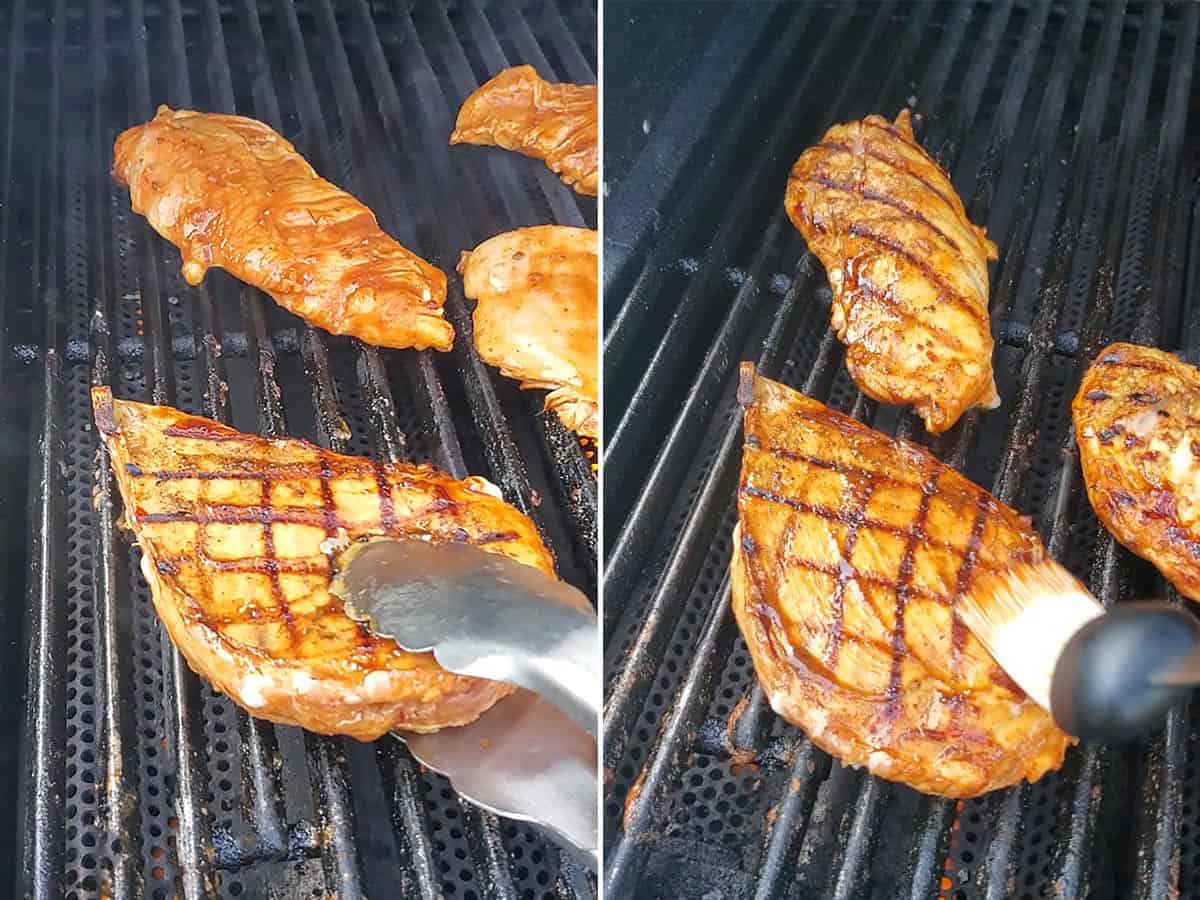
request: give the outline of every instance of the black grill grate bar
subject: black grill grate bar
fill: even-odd
[[[728,211],[697,269],[648,361],[636,363],[641,373],[628,400],[621,399],[615,423],[608,426],[610,437],[605,448],[606,465],[631,477],[640,477],[645,467],[643,436],[649,422],[671,420],[671,416],[662,414],[670,395],[661,388],[679,378],[690,354],[685,351],[711,313],[705,306],[725,277],[724,272],[734,248],[744,239],[748,222],[778,190],[775,170],[787,144],[787,133],[781,128],[752,156],[739,180],[741,196],[735,208]],[[614,370],[618,381],[626,353],[623,347],[639,339],[648,312],[657,305],[667,272],[675,267],[681,241],[668,241],[653,251],[628,296],[624,298],[605,340],[606,366]],[[838,38],[849,26],[855,9],[847,5],[830,25],[828,37],[809,60],[787,97],[788,108],[798,112],[812,93],[810,86],[828,63],[827,57],[838,44]],[[788,25],[758,78],[770,86],[775,69],[795,60],[796,53],[787,53],[807,31],[812,10],[801,10]],[[758,304],[762,287],[748,278],[739,291],[739,300],[750,300],[748,316]],[[624,565],[625,540],[619,540],[605,567],[614,572]],[[775,222],[787,222],[781,204],[776,204],[777,212],[768,228],[778,228]],[[745,321],[734,306],[726,314],[727,321],[739,323]],[[617,496],[616,516],[624,514],[624,501]],[[880,6],[879,17],[886,18],[892,7]],[[702,202],[705,191],[694,191],[696,204]],[[754,105],[747,102],[745,116]],[[721,177],[713,170],[712,179]],[[653,495],[648,489],[642,496]]]
[[[917,96],[924,118],[936,117],[940,121],[939,111],[945,95],[944,89],[961,45],[977,7],[975,3],[963,3],[956,6],[953,15],[947,23],[936,53],[921,83]],[[971,73],[986,72],[990,69],[1011,12],[1013,0],[1001,0],[993,5],[975,48],[971,65]],[[957,109],[977,109],[978,96],[972,97],[972,92],[981,93],[986,82],[986,76],[967,74]],[[950,132],[956,133],[960,130],[951,126]],[[935,158],[942,159],[942,154],[935,154]]]
[[[418,896],[425,900],[438,900],[442,897],[440,879],[437,872],[429,818],[421,793],[419,768],[410,754],[395,741],[378,742],[376,751],[385,786],[390,796],[391,820],[401,858],[406,861],[401,872],[401,896]]]
[[[658,737],[637,784],[632,788],[626,801],[622,829],[605,853],[605,892],[615,897],[637,896],[636,886],[646,862],[656,820],[666,812],[671,784],[679,776],[681,756],[693,740],[715,689],[720,669],[726,658],[726,651],[736,632],[730,608],[730,584],[726,573],[706,622],[694,655],[695,663],[663,721]]]
[[[707,199],[703,191],[689,190],[688,185],[709,183],[738,162],[746,147],[737,139],[751,124],[755,104],[742,103],[729,110],[726,94],[741,93],[740,78],[752,78],[754,87],[763,90],[789,77],[788,62],[794,67],[796,53],[787,53],[810,28],[814,10],[797,7],[782,24],[778,42],[764,51],[767,58],[738,78],[717,80],[713,86],[722,91],[713,116],[699,123],[709,130],[702,136],[705,146],[712,145],[712,151],[673,168],[671,187],[650,188],[684,221],[692,221]],[[605,363],[614,366],[613,379],[621,384],[621,367],[629,365],[628,358],[638,334],[643,332],[666,273],[684,252],[687,233],[668,228],[662,238],[636,255],[637,272],[615,270],[607,292],[613,296],[616,309],[607,328],[604,343]],[[652,138],[639,161],[659,180],[659,169],[668,164],[657,158],[678,152],[674,145],[664,149]],[[853,10],[843,9],[828,23],[824,45],[834,44],[850,25]],[[666,137],[679,132],[667,131],[693,122],[688,112],[676,112],[680,104],[675,103],[658,130]],[[723,69],[740,60],[712,63],[710,58],[726,56],[721,45],[726,32],[723,28],[708,51],[710,63]],[[759,154],[743,179],[756,185],[762,178],[767,155]],[[763,25],[734,21],[734,35],[742,33],[756,39]],[[819,69],[810,58],[798,79],[807,83]],[[636,222],[646,232],[653,235],[659,228],[644,221]],[[651,222],[657,222],[661,211],[658,207],[646,214]],[[643,188],[635,169],[631,190]],[[635,278],[627,291],[622,290],[628,278]],[[632,270],[634,258],[620,264]],[[788,94],[794,103],[797,90]],[[617,245],[618,259],[623,250]]]
[[[190,900],[208,895],[214,888],[212,858],[205,851],[211,844],[210,819],[203,806],[202,777],[196,731],[199,683],[167,636],[161,633],[168,746],[177,762],[174,800],[178,823],[174,848],[178,863],[184,898]],[[142,235],[141,297],[146,341],[146,382],[155,403],[169,406],[174,399],[174,387],[169,356],[164,342],[163,301],[159,286],[156,248],[160,246],[160,238]],[[134,48],[131,99],[134,118],[152,115],[147,38],[142,0],[136,0],[130,7],[130,39]]]
[[[727,161],[750,114],[751,104],[739,104],[723,118],[716,104],[672,104],[622,183],[611,184],[613,202],[605,209],[606,221],[613,234],[630,235],[635,242],[651,233],[650,224],[656,214],[667,207],[668,198],[680,172],[687,170],[690,157],[680,157],[676,135],[700,135],[709,157],[696,182],[708,184],[708,174],[717,171],[718,159]],[[742,70],[771,21],[747,8],[734,6],[722,21],[693,76],[711,86],[704,93],[724,97],[735,84],[743,83]],[[611,293],[619,293],[635,263],[646,253],[652,253],[670,262],[679,256],[679,242],[675,234],[667,233],[650,248],[619,243],[605,248],[604,279],[606,286],[617,286]],[[605,310],[605,318],[613,320],[606,332],[604,348],[605,362],[618,366],[630,344],[618,342],[616,321],[648,310],[625,310],[627,303],[615,310]],[[680,220],[691,220],[692,212],[702,200],[702,191],[686,191],[675,208]],[[777,63],[756,59],[753,73],[757,78],[775,70]],[[624,196],[643,198],[638,204],[622,203]],[[622,329],[631,334],[641,329],[631,326]],[[642,270],[655,268],[652,264],[643,263]]]
[[[61,362],[56,347],[57,275],[54,252],[43,247],[44,192],[49,194],[49,210],[55,209],[56,175],[54,167],[59,157],[58,128],[61,100],[62,27],[57,20],[52,39],[50,122],[45,157],[36,171],[32,235],[34,297],[45,304],[44,332],[43,391],[37,437],[43,452],[36,454],[32,474],[36,489],[31,498],[30,519],[34,527],[29,556],[25,619],[30,668],[26,687],[25,734],[36,734],[32,743],[23,742],[20,775],[21,814],[17,822],[21,832],[21,863],[17,878],[18,892],[36,898],[58,897],[63,846],[57,839],[64,817],[63,750],[64,722],[59,714],[65,698],[65,635],[58,547],[52,537],[62,519],[58,473],[62,460],[62,443],[59,435]],[[15,64],[21,45],[21,32],[25,11],[21,3],[13,14],[13,31],[10,49]],[[53,872],[52,878],[26,880],[31,872]],[[15,80],[9,90],[9,104],[16,104]]]
[[[1040,195],[1051,193],[1046,184],[1048,165],[1055,151],[1062,117],[1088,10],[1087,4],[1074,4],[1066,24],[1067,38],[1059,42],[1035,125],[1035,146],[1027,161],[1025,174],[1015,207],[1016,225],[1005,234],[1007,249],[990,305],[990,314],[994,320],[1008,315],[1019,287],[1031,274],[1032,265],[1024,262],[1037,224],[1055,213],[1054,204],[1047,205],[1037,201]],[[1108,44],[1108,54],[1092,68],[1088,91],[1078,125],[1094,141],[1104,114],[1104,103],[1118,45],[1115,40]],[[1084,181],[1089,177],[1092,142],[1083,140],[1084,134],[1078,133],[1071,162],[1073,171],[1070,200],[1082,215]],[[1042,303],[1042,308],[1059,309],[1058,302]],[[1046,335],[1052,341],[1052,328]]]
[[[624,526],[614,541],[604,540],[610,547],[605,560],[605,614],[606,634],[616,623],[632,588],[643,555],[658,535],[658,526],[667,512],[665,498],[673,493],[662,486],[678,484],[686,473],[686,464],[702,436],[707,417],[711,415],[727,376],[729,358],[736,352],[751,325],[763,288],[753,271],[740,288],[705,359],[671,431],[655,459],[641,491],[631,500]],[[648,305],[662,279],[657,275],[684,251],[677,234],[671,232],[652,252],[643,275],[620,309],[641,303]],[[781,37],[778,48],[762,64],[756,75],[769,84],[773,76],[795,59],[788,51],[804,32],[808,19],[801,16]],[[629,434],[637,420],[623,415],[605,445],[605,463],[617,472],[630,455],[623,448],[635,441]],[[665,137],[689,132],[680,130],[693,104],[675,104],[666,114],[661,131]],[[752,104],[741,105],[729,130],[713,135],[713,141],[731,146],[741,116],[751,116]],[[680,202],[680,210],[671,214],[681,221],[690,220],[693,207],[700,203],[703,192],[691,190]],[[717,164],[731,150],[718,147],[697,181],[719,178]],[[606,508],[608,519],[620,521],[626,504],[617,497],[614,505],[610,485]],[[606,373],[618,368],[620,353],[605,347]],[[644,177],[637,168],[629,177],[635,182]],[[722,71],[724,67],[710,62],[707,71]],[[610,304],[616,302],[611,285],[607,290]],[[614,335],[619,325],[615,323],[608,333]],[[807,79],[808,70],[799,77]],[[773,221],[768,230],[777,228]]]
[[[755,887],[754,900],[772,900],[785,891],[785,883],[793,877],[792,863],[814,803],[817,789],[827,776],[830,759],[815,748],[805,736],[793,741],[793,759],[785,792],[776,808],[775,818],[766,841]]]
[[[102,748],[103,780],[102,827],[112,866],[111,894],[115,899],[142,895],[141,868],[135,864],[137,850],[133,835],[140,833],[140,813],[136,799],[136,765],[124,736],[135,734],[132,704],[127,702],[132,682],[128,633],[122,629],[122,605],[119,593],[121,583],[112,474],[106,450],[101,443],[98,448],[96,506],[99,534],[96,584],[100,664],[97,668],[98,693],[103,705],[103,725],[97,736]],[[95,166],[89,186],[92,240],[88,263],[96,300],[91,329],[95,358],[92,383],[108,383],[112,347],[109,325],[115,291],[103,249],[108,246],[108,222],[104,213],[108,187],[103,167]],[[91,39],[90,69],[98,84],[106,83],[107,67],[103,2],[93,0],[90,11]],[[107,154],[102,91],[93,91],[89,139],[92,154]]]
[[[250,781],[250,794],[253,811],[252,819],[259,848],[244,848],[272,856],[283,856],[287,850],[287,830],[282,816],[283,800],[278,776],[281,766],[274,731],[269,723],[250,716],[239,708],[237,712],[239,736],[243,738],[245,768]],[[203,398],[204,415],[224,423],[229,424],[228,386],[226,381],[217,321],[208,285],[202,284],[194,289],[201,315],[203,356],[206,388]],[[181,105],[190,108],[194,103],[188,72],[182,12],[178,0],[174,0],[168,12],[168,28],[173,79],[172,92]],[[208,66],[211,79],[222,69],[228,74],[228,65],[219,17],[210,3],[206,20],[210,50],[221,66]],[[232,90],[227,81],[228,94],[218,93],[225,111],[233,112]],[[261,294],[248,289],[245,294],[253,298],[253,302],[262,303]]]

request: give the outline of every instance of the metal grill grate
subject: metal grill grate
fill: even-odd
[[[531,830],[461,804],[444,780],[421,770],[395,740],[366,745],[255,721],[192,675],[157,623],[130,541],[115,529],[113,482],[91,424],[89,384],[110,383],[118,396],[164,403],[227,421],[246,431],[306,437],[338,452],[435,463],[455,475],[486,474],[538,524],[565,578],[595,594],[595,446],[582,446],[532,397],[481,364],[471,347],[468,309],[454,277],[446,310],[460,336],[451,354],[382,351],[307,328],[257,292],[216,271],[196,290],[181,281],[177,251],[153,235],[109,175],[113,139],[122,128],[150,117],[158,103],[257,116],[292,139],[318,170],[372,205],[386,231],[449,272],[463,250],[504,229],[550,221],[595,227],[596,203],[578,198],[535,163],[497,150],[450,151],[446,143],[457,107],[471,90],[505,65],[528,61],[553,80],[594,81],[596,18],[588,3],[501,0],[413,6],[330,0],[257,6],[253,2],[58,3],[51,10],[19,2],[5,15],[2,245],[5,292],[4,434],[32,436],[4,442],[5,462],[32,471],[31,484],[10,486],[6,503],[29,502],[29,515],[0,569],[26,583],[23,657],[3,674],[29,682],[20,744],[18,848],[2,857],[19,895],[42,897],[288,896],[594,897],[596,879]],[[11,699],[0,712],[9,721],[21,713]]]
[[[733,393],[739,359],[886,432],[917,440],[1034,520],[1050,547],[1107,602],[1167,592],[1163,580],[1100,529],[1080,486],[1068,407],[1083,369],[1105,341],[1130,338],[1175,350],[1200,348],[1200,260],[1195,69],[1200,8],[1193,4],[1008,3],[985,4],[811,4],[693,10],[612,3],[606,16],[606,70],[626,73],[606,90],[606,177],[606,469],[624,474],[605,483],[605,629],[608,678],[604,727],[606,887],[616,897],[1198,897],[1200,703],[1173,715],[1165,732],[1130,750],[1085,745],[1071,751],[1063,770],[1038,782],[963,803],[932,799],[839,765],[769,710],[729,611],[728,569],[742,431]],[[878,112],[889,115],[915,104],[919,139],[951,173],[972,221],[986,224],[1002,255],[991,271],[996,375],[1004,403],[995,413],[972,413],[947,435],[931,439],[912,414],[865,399],[845,374],[841,347],[828,328],[830,294],[822,271],[782,211],[783,184],[794,159],[832,123]]]

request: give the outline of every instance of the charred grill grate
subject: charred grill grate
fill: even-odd
[[[566,578],[595,594],[595,453],[474,355],[460,281],[452,277],[447,310],[460,335],[452,354],[381,351],[314,331],[224,273],[213,272],[197,290],[181,282],[177,252],[150,232],[109,174],[113,139],[128,124],[150,118],[157,103],[254,115],[287,134],[323,174],[367,201],[390,233],[449,272],[461,251],[504,229],[550,221],[595,225],[595,203],[580,200],[535,164],[497,150],[452,151],[446,144],[455,112],[468,92],[505,65],[528,61],[554,80],[594,81],[596,18],[588,3],[509,0],[414,5],[325,0],[257,5],[251,2],[57,3],[50,10],[19,2],[3,19],[4,88],[2,256],[7,334],[3,393],[6,462],[33,473],[28,488],[14,477],[5,502],[29,501],[29,519],[8,524],[24,552],[7,554],[5,576],[28,587],[5,607],[14,635],[24,607],[24,653],[7,662],[6,676],[27,681],[19,766],[19,814],[17,847],[2,856],[19,895],[40,897],[363,896],[481,897],[595,896],[595,879],[524,825],[496,819],[460,802],[443,779],[421,770],[395,740],[367,746],[253,720],[190,673],[158,625],[130,543],[115,527],[116,494],[91,421],[89,385],[110,383],[119,397],[165,402],[257,432],[303,436],[339,453],[433,462],[455,475],[485,474],[538,523]],[[22,713],[14,697],[0,713],[13,721]]]
[[[1200,350],[1200,264],[1196,58],[1200,8],[1192,4],[1009,3],[986,4],[815,4],[738,9],[610,4],[606,18],[606,71],[626,73],[606,87],[606,145],[606,469],[624,474],[606,482],[605,630],[608,678],[604,730],[606,891],[642,897],[1200,897],[1200,703],[1174,715],[1165,731],[1132,749],[1077,746],[1062,769],[1037,783],[963,803],[932,799],[835,763],[769,710],[730,612],[728,570],[742,432],[734,398],[737,361],[755,360],[763,371],[883,430],[917,440],[1033,519],[1050,547],[1108,603],[1167,590],[1155,571],[1117,546],[1095,520],[1079,481],[1068,408],[1083,369],[1105,341],[1130,338],[1176,350]],[[875,112],[890,115],[915,102],[919,139],[951,173],[972,221],[985,224],[1002,251],[990,274],[996,373],[1004,404],[934,440],[911,414],[864,399],[844,372],[841,347],[828,330],[830,294],[824,275],[781,209],[790,164],[833,123]]]

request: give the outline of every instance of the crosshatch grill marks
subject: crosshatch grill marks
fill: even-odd
[[[860,529],[866,518],[866,509],[876,488],[876,480],[869,475],[865,475],[851,484],[850,493],[856,502],[851,512],[846,536],[840,551],[841,558],[837,567],[836,583],[831,602],[832,609],[829,631],[828,668],[835,672],[839,653],[844,637],[844,606],[845,592],[849,582],[859,576],[851,562]]]
[[[907,537],[903,556],[901,560],[896,587],[895,620],[892,636],[892,653],[885,715],[894,717],[900,696],[902,661],[907,652],[905,637],[905,615],[908,602],[912,593],[915,553],[918,541],[927,541],[925,527],[931,500],[937,492],[937,483],[940,477],[939,464],[931,460],[927,465],[927,479],[923,488],[913,527]]]
[[[914,171],[897,159],[881,153],[870,145],[862,147],[861,155],[865,155],[882,163],[890,168],[911,178],[923,185],[934,194],[942,200],[955,216],[961,215],[952,201],[938,188],[918,173]],[[827,139],[814,146],[835,152],[844,153],[853,157],[860,155],[847,144]]]
[[[317,453],[319,466],[319,478],[322,500],[322,525],[325,529],[327,538],[333,536],[336,532],[336,512],[333,498],[331,481],[333,476],[331,462],[328,454],[323,450],[318,449]]]
[[[843,281],[843,288],[840,297],[852,298],[856,295],[870,298],[904,321],[925,329],[942,339],[948,347],[958,350],[962,350],[962,343],[955,334],[941,325],[936,320],[923,318],[894,296],[890,288],[882,288],[869,279],[860,278],[855,275],[848,275]],[[816,232],[827,235],[831,233],[831,229],[823,222],[814,218],[808,218],[808,223]],[[861,234],[856,234],[851,226],[850,233],[858,237],[865,237]],[[978,316],[978,311],[972,310],[973,315]],[[845,285],[846,280],[851,282],[850,286]]]
[[[957,573],[955,591],[951,599],[952,627],[952,672],[956,677],[960,674],[961,658],[967,632],[966,627],[958,613],[958,605],[970,586],[974,572],[978,564],[978,556],[981,546],[983,533],[992,504],[989,496],[981,491],[976,495],[975,508],[975,515],[968,543]]]
[[[940,299],[948,300],[976,319],[983,320],[981,310],[969,301],[962,292],[948,281],[945,276],[930,264],[928,260],[914,253],[899,241],[882,234],[863,224],[856,222],[849,225],[848,232],[852,237],[864,240],[890,251],[918,270],[939,288]]]
[[[795,181],[815,184],[890,207],[901,213],[903,217],[920,223],[934,233],[947,247],[955,252],[963,252],[956,241],[939,226],[908,204],[890,195],[868,187],[859,181],[849,181],[824,175],[818,172],[801,176],[792,176]]]
[[[395,514],[390,482],[387,476],[386,467],[381,460],[376,459],[371,462],[379,497],[381,529],[386,533],[391,531],[395,524]]]
[[[741,489],[743,494],[768,502],[786,506],[849,527],[854,525],[856,520],[854,511],[847,512],[781,495],[748,484]],[[864,515],[862,521],[858,523],[860,527],[887,533],[907,541],[919,541],[923,546],[948,552],[957,556],[962,552],[958,547],[925,533],[919,519],[907,527],[890,524]],[[978,560],[978,565],[986,571],[1000,571],[999,564]],[[948,604],[951,598],[946,595],[930,594]],[[922,493],[927,489],[927,485],[921,485]]]
[[[264,546],[264,557],[262,561],[271,584],[272,596],[277,605],[279,615],[286,627],[290,644],[294,647],[297,641],[296,625],[294,616],[283,591],[279,571],[279,560],[275,543],[273,522],[266,520],[263,524]],[[264,506],[271,507],[272,482],[264,478],[261,482],[261,501]]]

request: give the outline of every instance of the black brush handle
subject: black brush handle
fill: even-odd
[[[1195,660],[1200,650],[1200,620],[1184,609],[1159,602],[1122,604],[1082,627],[1067,644],[1056,665],[1051,684],[1051,714],[1063,729],[1079,738],[1118,741],[1133,741],[1161,727],[1170,708],[1187,696],[1200,681]],[[1190,668],[1193,676],[1181,675]]]

